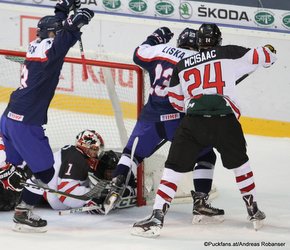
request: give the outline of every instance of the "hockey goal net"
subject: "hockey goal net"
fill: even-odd
[[[68,144],[74,144],[76,135],[81,131],[85,129],[93,129],[99,132],[102,136],[105,142],[106,149],[112,149],[120,152],[125,145],[137,119],[139,113],[148,94],[149,84],[143,84],[144,79],[143,72],[138,66],[131,64],[120,63],[101,60],[87,59],[86,62],[89,78],[83,81],[82,74],[82,62],[79,58],[73,57],[66,57],[64,65],[61,72],[60,80],[48,112],[48,123],[45,127],[52,149],[56,150]],[[156,152],[151,158],[144,160],[144,165],[138,168],[137,179],[137,201],[138,205],[143,205],[152,202],[161,177],[169,146],[167,142],[163,147]],[[0,50],[1,75],[0,92],[0,113],[2,114],[8,102],[11,92],[19,86],[21,66],[25,58],[25,52],[6,50]],[[180,186],[176,196],[183,199],[189,197],[192,186],[192,179],[191,175],[185,176]]]

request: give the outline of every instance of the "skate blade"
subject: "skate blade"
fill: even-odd
[[[257,231],[262,228],[264,224],[264,220],[252,220],[253,226],[255,231]]]
[[[24,224],[14,223],[14,227],[13,225],[12,229],[14,232],[27,233],[43,233],[47,232],[47,228],[46,226],[44,227],[32,227]]]
[[[161,235],[160,234],[161,228],[156,226],[151,226],[150,229],[146,230],[145,230],[141,227],[133,227],[131,230],[131,235],[136,236],[148,238],[156,238]]]
[[[113,194],[108,200],[105,204],[104,202],[104,207],[105,215],[106,215],[114,208],[116,204],[115,204],[118,197],[117,195]]]
[[[224,215],[209,216],[201,215],[193,215],[192,224],[197,224],[201,225],[210,224],[215,224],[222,223],[224,220]]]

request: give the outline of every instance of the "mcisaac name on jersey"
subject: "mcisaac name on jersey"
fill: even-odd
[[[172,47],[170,47],[166,46],[162,51],[162,52],[173,56],[181,60],[185,56],[185,52],[182,51],[176,48]]]
[[[194,65],[198,63],[200,63],[204,61],[210,60],[216,57],[216,50],[209,50],[211,51],[207,51],[199,53],[184,60],[184,66],[187,67]]]

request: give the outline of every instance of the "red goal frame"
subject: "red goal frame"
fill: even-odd
[[[102,67],[122,69],[131,70],[136,72],[137,76],[137,118],[140,113],[144,103],[143,90],[144,75],[142,69],[136,65],[132,64],[113,62],[109,61],[105,61],[90,59],[85,59],[86,65],[98,66]],[[139,206],[146,205],[146,201],[144,197],[143,189],[144,179],[144,167],[143,162],[137,169],[137,205]],[[8,50],[4,50],[0,49],[0,55],[12,56],[19,57],[26,57],[26,52],[20,51]],[[83,62],[82,58],[69,57],[65,57],[65,62],[73,63],[78,64],[82,64]]]

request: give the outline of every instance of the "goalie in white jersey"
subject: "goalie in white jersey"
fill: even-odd
[[[107,151],[104,151],[104,142],[102,136],[95,131],[87,129],[79,133],[76,137],[76,141],[75,145],[68,145],[62,148],[58,151],[54,153],[54,166],[55,173],[52,179],[48,184],[48,187],[55,190],[67,193],[81,196],[89,192],[99,180],[105,180],[109,183],[112,178],[112,173],[115,169],[119,160],[118,153],[111,150]],[[100,209],[91,210],[90,213],[95,214],[103,214],[102,204],[109,190],[106,187],[100,190],[101,195],[88,201],[62,196],[47,192],[43,193],[45,199],[53,209],[60,210],[64,210],[73,208],[77,208],[85,206],[93,206],[100,205]],[[135,189],[128,186],[123,196],[135,197]]]
[[[171,103],[175,109],[187,112],[177,130],[169,152],[162,178],[156,196],[152,215],[148,218],[134,224],[132,234],[145,237],[155,237],[159,235],[164,221],[164,217],[175,194],[177,185],[184,172],[190,171],[195,162],[199,151],[203,148],[212,145],[220,154],[224,167],[233,170],[239,190],[246,204],[249,220],[253,222],[255,230],[261,227],[265,214],[257,208],[255,184],[246,149],[246,143],[241,126],[238,120],[240,113],[235,94],[236,83],[244,76],[253,72],[261,66],[268,68],[276,61],[275,49],[270,45],[251,49],[233,45],[221,46],[222,37],[219,28],[214,24],[202,24],[197,34],[198,44],[200,49],[199,53],[180,61],[174,69],[172,76],[168,95]],[[159,190],[172,199],[165,199],[158,194]]]
[[[105,184],[99,188],[100,194],[96,197],[86,201],[48,192],[43,193],[44,200],[48,203],[51,208],[57,210],[67,210],[75,208],[90,207],[85,209],[92,214],[104,214],[102,204],[108,192],[108,185],[112,178],[112,173],[115,169],[119,160],[121,153],[115,152],[111,150],[104,151],[104,142],[100,134],[93,130],[87,130],[81,132],[77,135],[75,145],[66,145],[53,154],[55,162],[53,166],[54,170],[54,175],[51,181],[47,184],[49,188],[58,191],[80,196],[89,192],[100,181]],[[33,177],[25,162],[20,166],[14,166],[6,161],[6,157],[5,148],[0,133],[0,211],[5,211],[13,209],[18,203],[19,197],[23,187],[20,182],[26,181],[31,182],[30,178]],[[136,193],[133,187],[127,185],[123,198],[117,208],[124,208],[132,206],[136,204]],[[92,210],[92,206],[96,207],[100,207]]]

